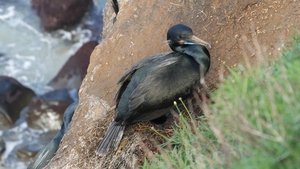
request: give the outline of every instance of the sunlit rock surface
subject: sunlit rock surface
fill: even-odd
[[[136,168],[143,163],[144,157],[151,157],[156,150],[149,140],[153,138],[158,139],[150,128],[152,124],[146,123],[136,124],[126,130],[119,148],[115,154],[109,154],[103,158],[96,156],[95,149],[106,131],[114,115],[114,111],[108,112],[114,105],[113,97],[117,88],[116,82],[125,70],[137,61],[147,56],[163,52],[170,51],[166,42],[166,33],[170,26],[180,23],[186,24],[193,29],[195,35],[211,43],[213,48],[209,49],[212,61],[211,68],[206,78],[208,84],[214,85],[220,81],[218,80],[226,75],[227,70],[223,63],[230,67],[234,67],[248,59],[248,65],[256,64],[258,60],[265,60],[267,55],[277,55],[283,47],[285,42],[290,42],[290,37],[294,32],[294,28],[300,28],[300,22],[299,13],[300,1],[288,0],[283,2],[270,0],[264,1],[251,0],[239,1],[224,0],[226,1],[212,0],[203,1],[195,0],[186,1],[180,0],[161,1],[157,0],[142,1],[130,0],[125,0],[119,3],[120,9],[115,24],[111,25],[111,29],[107,29],[102,43],[96,47],[92,54],[87,74],[79,92],[80,102],[67,133],[63,139],[62,144],[56,155],[49,164],[47,168]]]

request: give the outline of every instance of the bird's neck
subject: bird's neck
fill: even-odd
[[[205,66],[207,65],[209,66],[210,58],[209,54],[207,50],[204,46],[196,44],[192,44],[194,45],[188,45],[180,46],[176,48],[176,51],[179,52],[186,54],[192,57],[199,65],[202,64]],[[205,67],[206,72],[208,68],[208,67]]]

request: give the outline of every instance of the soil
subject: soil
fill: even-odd
[[[255,65],[259,62],[263,61],[264,62],[269,61],[276,57],[280,56],[280,52],[290,44],[292,35],[296,35],[297,30],[299,34],[300,22],[299,23],[300,12],[300,1],[270,1],[257,0],[253,1],[245,1],[241,3],[237,1],[233,2],[230,6],[226,1],[212,1],[210,8],[213,9],[201,14],[198,16],[204,19],[203,28],[206,32],[204,37],[207,37],[213,45],[213,47],[210,51],[212,58],[212,68],[207,76],[208,80],[210,84],[216,84],[222,78],[228,74],[227,70],[224,66],[224,64],[231,68],[241,64],[246,67],[250,65]]]

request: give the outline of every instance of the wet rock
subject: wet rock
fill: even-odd
[[[26,120],[28,124],[29,127],[37,129],[46,129],[46,128],[50,130],[59,130],[62,124],[63,118],[63,114],[66,109],[74,100],[70,96],[68,91],[64,89],[64,90],[60,89],[62,90],[52,91],[41,96],[34,98],[30,104],[28,109],[26,113]]]
[[[68,107],[70,103],[65,101],[47,101],[39,99],[33,99],[29,106],[29,109],[26,115],[26,120],[28,124],[29,127],[37,129],[46,129],[46,128],[50,130],[59,130],[60,127],[62,123],[62,118],[64,110]]]
[[[23,108],[28,105],[31,100],[31,98],[36,95],[35,94],[32,90],[24,86],[14,79],[9,77],[4,76],[0,76],[0,116],[1,118],[0,129],[9,127],[6,125],[11,125],[20,117],[20,113]]]
[[[31,149],[22,148],[20,149],[18,149],[17,154],[16,154],[19,159],[23,159],[24,160],[32,158],[36,155],[36,152],[29,150]]]
[[[51,140],[55,135],[57,131],[50,131],[44,132],[46,131],[32,129],[27,127],[26,123],[22,123],[22,124],[15,127],[11,129],[3,131],[2,135],[0,137],[0,152],[2,152],[1,162],[1,167],[8,168],[23,168],[21,164],[17,165],[21,161],[28,165],[30,160],[40,150],[51,141]],[[1,147],[4,148],[5,149],[1,149]]]
[[[38,13],[38,14],[41,18],[42,25],[45,30],[53,30],[61,28],[75,23],[81,21],[79,20],[83,17],[89,6],[93,1],[91,0],[62,0],[64,1],[58,0],[32,0],[32,6],[37,9]]]
[[[28,168],[42,168],[48,164],[55,154],[61,142],[61,140],[66,132],[71,121],[74,113],[78,105],[78,102],[74,102],[65,110],[63,120],[63,124],[60,131],[59,131],[51,141],[50,143],[49,143],[41,150],[39,152],[33,159],[33,161],[29,164]]]
[[[3,140],[1,138],[0,140],[0,159],[2,154],[5,150],[5,144]]]
[[[144,57],[171,50],[165,43],[167,30],[174,24],[182,23],[191,27],[195,35],[211,43],[213,47],[210,51],[212,61],[211,68],[206,78],[208,84],[215,84],[219,82],[219,78],[225,76],[227,71],[223,63],[230,67],[244,62],[245,58],[249,59],[249,64],[257,64],[257,59],[266,56],[270,53],[278,55],[278,49],[284,41],[289,43],[294,27],[300,27],[299,10],[293,6],[300,6],[300,1],[291,0],[284,2],[248,0],[231,2],[231,0],[212,0],[206,1],[192,0],[188,1],[178,0],[163,1],[157,0],[142,1],[128,0],[119,2],[120,9],[116,21],[111,28],[106,30],[105,37],[92,53],[87,75],[83,81],[79,94],[80,102],[72,120],[77,122],[72,124],[63,139],[68,141],[62,143],[61,147],[46,168],[134,168],[143,163],[143,159],[155,152],[155,146],[148,140],[156,134],[151,135],[151,123],[142,123],[134,125],[126,130],[119,148],[115,153],[102,158],[96,155],[94,151],[106,131],[114,116],[114,111],[109,111],[114,104],[113,97],[118,87],[116,83],[125,70],[129,68],[132,64]],[[276,29],[282,25],[286,25],[285,29]],[[259,2],[254,5],[247,5]]]
[[[37,8],[39,4],[39,1],[41,0],[31,0],[31,4],[33,8]]]
[[[4,107],[0,102],[0,130],[6,129],[10,128],[13,124],[13,123],[8,113],[4,108]]]
[[[80,86],[82,81],[86,74],[88,65],[89,65],[90,56],[92,52],[97,45],[98,43],[95,41],[91,41],[86,43],[72,56],[69,59],[56,76],[52,79],[48,85],[54,88],[55,89],[62,89],[60,88],[68,89],[72,89],[74,88],[79,89]]]
[[[74,100],[78,100],[78,90],[74,89],[76,90],[72,91],[74,90],[59,89],[57,90],[56,90],[46,93],[41,96],[39,96],[39,100],[40,99],[47,101],[64,101],[72,103]],[[75,99],[74,96],[71,95],[76,95]],[[74,94],[72,93],[73,91],[74,93]]]
[[[39,135],[39,137],[35,140],[31,142],[26,142],[23,144],[19,145],[17,150],[16,153],[17,158],[23,160],[29,160],[33,158],[40,150],[50,142],[57,133],[57,131],[47,131],[49,132],[45,132]]]

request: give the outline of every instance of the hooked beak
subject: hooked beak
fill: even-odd
[[[194,35],[192,35],[188,40],[188,42],[191,42],[196,43],[200,45],[202,45],[206,47],[211,48],[211,45],[207,42],[199,38]]]

